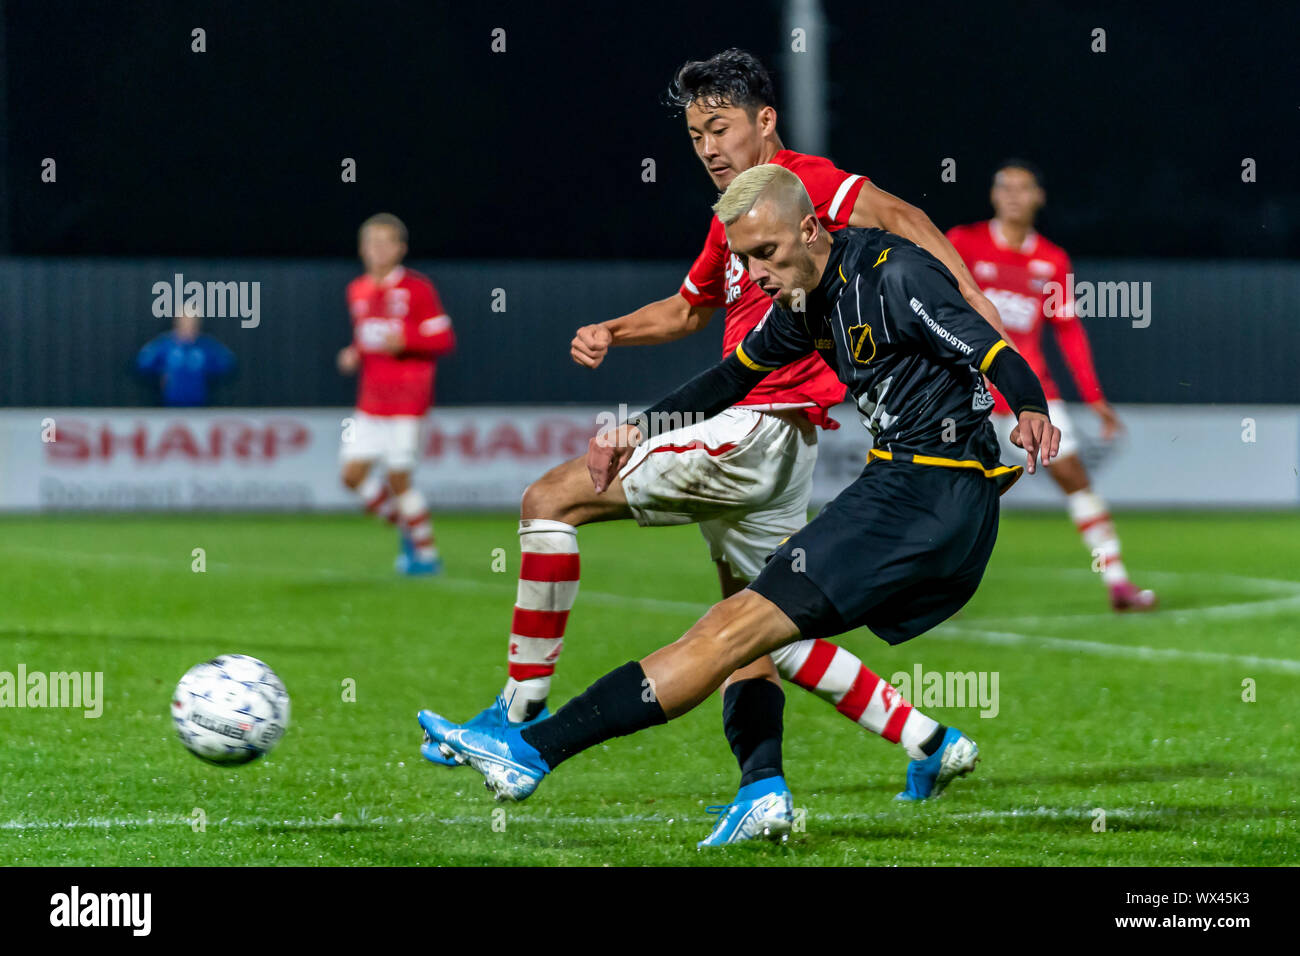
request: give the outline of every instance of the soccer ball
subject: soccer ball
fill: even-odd
[[[270,752],[287,729],[290,715],[290,701],[284,684],[268,665],[256,658],[231,653],[194,666],[180,679],[172,699],[172,716],[182,743],[190,752],[207,761],[219,764],[243,764]]]

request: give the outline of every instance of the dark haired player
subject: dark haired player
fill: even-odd
[[[1089,551],[1094,555],[1114,611],[1149,610],[1157,604],[1154,592],[1133,586],[1121,558],[1120,542],[1105,501],[1092,489],[1088,473],[1078,454],[1078,442],[1064,402],[1050,374],[1041,346],[1044,317],[1049,322],[1082,398],[1101,419],[1103,440],[1109,440],[1122,428],[1117,415],[1103,396],[1083,325],[1076,317],[1072,295],[1052,296],[1053,287],[1071,291],[1072,264],[1065,251],[1034,231],[1034,219],[1046,200],[1040,172],[1025,160],[1008,160],[995,171],[990,197],[996,215],[989,221],[954,227],[947,235],[1002,316],[1007,335],[1034,370],[1043,385],[1052,419],[1062,432],[1060,456],[1047,470],[1066,496],[1069,514]],[[1005,448],[1014,421],[1005,400],[995,393],[994,425]]]
[[[799,639],[827,637],[864,625],[890,644],[899,644],[939,624],[966,604],[978,586],[996,539],[1000,496],[1022,469],[1000,465],[984,374],[999,387],[1019,417],[1013,440],[1027,451],[1029,471],[1055,456],[1060,434],[1047,417],[1041,385],[1024,359],[962,300],[952,276],[934,257],[901,237],[876,229],[826,231],[797,176],[769,163],[738,175],[714,208],[751,279],[777,301],[728,357],[637,417],[592,439],[587,462],[596,490],[604,490],[638,444],[653,440],[661,416],[722,411],[778,368],[814,351],[830,365],[852,394],[875,442],[861,476],[777,551],[749,587],[717,604],[677,642],[610,672],[547,719],[525,726],[439,727],[434,738],[482,774],[499,799],[524,800],[560,762],[594,745],[680,716],[707,698],[730,673]],[[938,749],[908,769],[932,793],[971,768],[978,753],[973,742],[955,728],[946,728]]]
[[[594,493],[582,457],[553,469],[526,489],[520,512],[521,570],[509,641],[508,676],[502,695],[510,721],[524,724],[543,715],[579,577],[576,527],[589,522],[633,518],[641,525],[699,524],[718,569],[724,598],[756,577],[770,552],[806,523],[819,427],[838,428],[826,412],[844,396],[844,386],[820,358],[802,353],[704,423],[671,430],[639,448],[603,495]],[[824,229],[875,225],[905,236],[931,251],[954,273],[970,303],[997,326],[997,314],[966,271],[960,258],[922,211],[817,157],[786,150],[778,134],[771,79],[759,61],[749,53],[733,49],[679,68],[668,94],[683,111],[695,152],[720,191],[745,170],[767,163],[790,169],[804,184]],[[724,730],[741,767],[741,789],[703,845],[714,845],[788,832],[794,811],[781,766],[783,694],[780,677],[815,693],[855,723],[903,747],[913,760],[926,760],[941,738],[939,723],[914,708],[853,654],[827,641],[808,638],[731,676],[723,696]],[[612,346],[657,344],[697,332],[725,307],[724,354],[733,350],[770,307],[770,300],[751,281],[727,245],[723,225],[714,217],[704,246],[677,293],[616,319],[578,329],[571,348],[574,361],[594,369]],[[451,762],[434,743],[421,749],[433,763]],[[497,707],[489,707],[466,726],[496,722]],[[429,734],[445,722],[425,711],[420,721]],[[908,787],[901,796],[921,800],[930,794]]]

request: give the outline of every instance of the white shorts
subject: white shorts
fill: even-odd
[[[816,429],[800,411],[762,412],[735,406],[702,423],[663,433],[639,446],[620,474],[626,498],[640,526],[698,523],[715,561],[725,558],[734,576],[753,581],[779,543],[806,524],[818,447]]]
[[[1077,454],[1079,450],[1078,438],[1064,400],[1048,400],[1049,416],[1053,424],[1061,430],[1061,441],[1058,453],[1059,457]],[[1011,444],[1010,433],[1018,422],[1012,413],[991,415],[1005,459],[1011,462],[1023,463],[1025,451]]]
[[[356,411],[350,416],[353,420],[351,428],[345,427],[340,448],[341,462],[364,461],[382,463],[388,471],[409,472],[414,469],[417,458],[421,417],[406,415],[379,416]]]

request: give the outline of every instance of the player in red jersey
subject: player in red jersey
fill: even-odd
[[[344,429],[341,453],[343,483],[358,494],[367,510],[400,527],[402,549],[396,564],[398,572],[414,575],[436,574],[441,568],[427,502],[410,479],[417,460],[420,421],[432,403],[436,359],[453,351],[455,341],[451,323],[429,278],[402,266],[407,250],[407,227],[394,215],[380,214],[370,217],[359,229],[359,253],[367,271],[347,286],[347,300],[353,326],[353,341],[338,353],[338,367],[343,374],[360,373],[357,407],[351,423]]]
[[[607,491],[595,493],[583,455],[550,471],[526,489],[521,507],[521,572],[509,641],[508,678],[500,699],[510,721],[527,724],[547,715],[546,702],[579,578],[576,527],[589,522],[633,518],[642,526],[698,523],[716,562],[724,598],[752,582],[781,541],[806,524],[819,427],[837,427],[826,412],[843,398],[845,387],[819,357],[812,354],[772,374],[738,405],[700,424],[685,424],[641,445]],[[670,95],[683,109],[695,151],[719,191],[745,170],[770,161],[792,170],[803,182],[825,227],[834,231],[848,225],[882,227],[922,245],[952,270],[969,301],[1000,331],[997,312],[983,296],[952,247],[923,212],[824,159],[786,150],[778,134],[771,81],[760,63],[748,52],[729,50],[706,61],[688,63],[678,71]],[[724,691],[724,731],[741,767],[741,790],[703,846],[788,833],[793,809],[781,770],[782,677],[817,694],[861,726],[903,746],[914,761],[938,749],[946,728],[914,708],[851,653],[825,640],[805,640],[732,674]],[[615,319],[578,329],[570,350],[576,362],[595,369],[611,346],[657,344],[700,331],[720,307],[727,311],[722,346],[727,355],[773,305],[729,249],[722,223],[714,217],[703,249],[676,294]],[[434,763],[451,762],[435,743],[426,742],[421,752]],[[496,721],[496,709],[490,707],[469,723]],[[427,732],[438,717],[425,711],[420,718]]]
[[[1049,403],[1051,421],[1062,430],[1060,455],[1047,469],[1067,497],[1069,513],[1089,550],[1100,560],[1100,570],[1115,611],[1147,610],[1157,603],[1153,592],[1134,587],[1121,560],[1120,543],[1105,501],[1092,489],[1089,476],[1078,454],[1078,438],[1043,355],[1041,341],[1045,318],[1050,324],[1082,398],[1101,419],[1103,440],[1111,440],[1122,427],[1117,415],[1103,396],[1083,326],[1076,316],[1072,299],[1053,296],[1053,289],[1072,289],[1066,278],[1073,270],[1067,253],[1034,231],[1035,216],[1046,200],[1039,172],[1024,160],[1010,160],[996,171],[991,191],[994,219],[953,228],[947,235],[1002,316],[1008,336],[1038,375]],[[996,401],[993,420],[1006,447],[1015,422],[1003,397],[994,390]]]

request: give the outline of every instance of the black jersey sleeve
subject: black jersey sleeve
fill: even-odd
[[[707,419],[740,401],[770,373],[814,351],[812,341],[802,321],[774,304],[757,326],[751,330],[733,352],[716,365],[697,376],[639,415],[629,418],[629,423],[636,425],[644,437],[649,438],[697,420]]]
[[[890,333],[920,346],[928,353],[946,364],[972,366],[985,373],[995,353],[1006,347],[1006,343],[989,323],[965,302],[949,272],[939,262],[920,250],[899,250],[884,265],[879,290]]]

